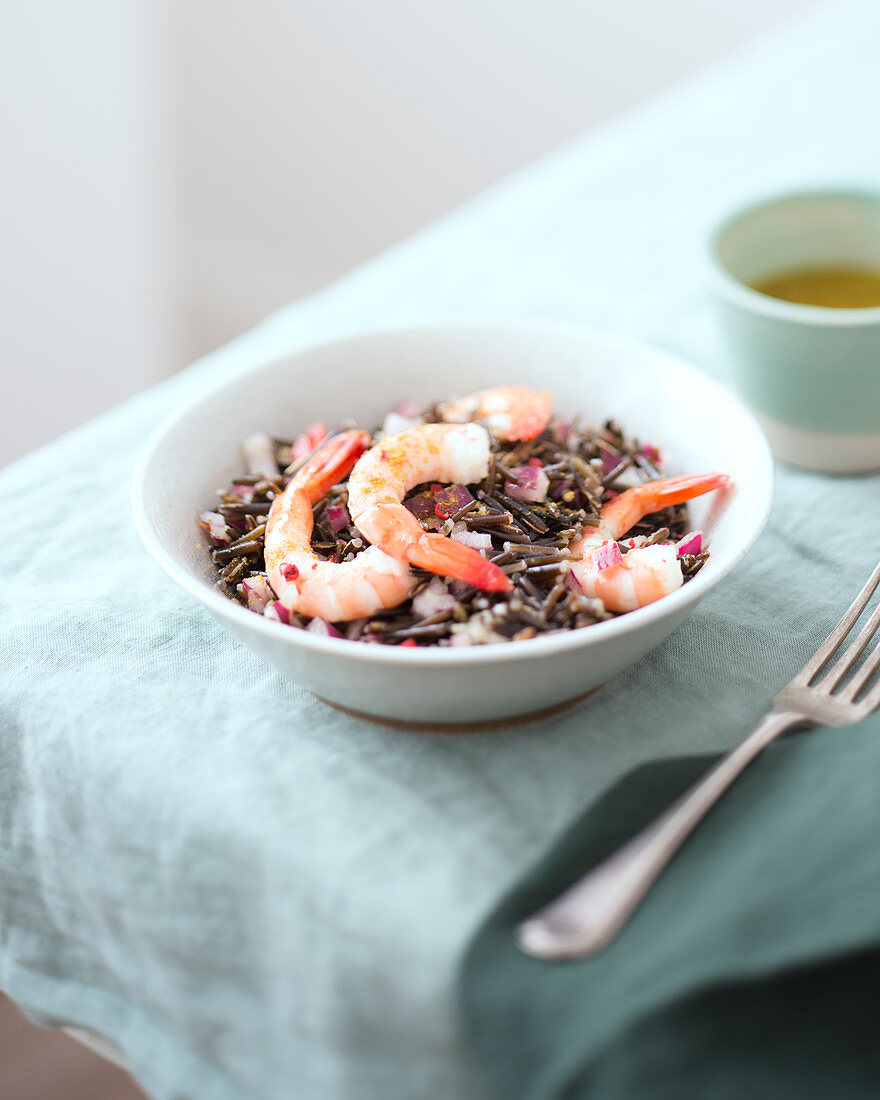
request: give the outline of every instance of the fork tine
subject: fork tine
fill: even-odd
[[[878,683],[861,699],[855,705],[864,709],[865,714],[870,713],[880,707],[880,683]],[[871,655],[873,660],[874,654]]]
[[[836,697],[846,701],[853,701],[859,693],[869,681],[880,665],[880,646],[876,646],[850,681]]]
[[[880,625],[880,606],[878,606],[862,629],[839,658],[831,665],[827,674],[818,684],[823,690],[831,692],[841,680],[859,657],[873,637]],[[848,689],[841,693],[841,697],[846,696],[850,685],[846,685]]]
[[[868,601],[880,582],[880,564],[878,564],[864,586],[846,612],[823,644],[792,681],[792,685],[806,686],[824,666],[834,653],[864,609]]]

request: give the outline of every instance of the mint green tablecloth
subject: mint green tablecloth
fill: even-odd
[[[440,318],[537,317],[596,325],[653,340],[714,370],[719,354],[701,293],[698,263],[705,228],[719,213],[754,192],[832,176],[871,181],[880,176],[877,122],[880,10],[869,2],[823,9],[629,118],[597,132],[485,196],[317,297],[284,311],[204,362],[17,464],[0,475],[0,502],[15,533],[3,542],[0,786],[0,985],[42,1021],[88,1026],[116,1041],[148,1091],[160,1098],[299,1100],[406,1097],[478,1100],[484,1093],[456,1030],[452,1001],[454,972],[468,938],[497,899],[587,804],[640,761],[727,746],[762,710],[775,689],[802,661],[877,557],[880,532],[877,478],[836,482],[781,470],[778,503],[769,530],[750,558],[669,642],[585,704],[546,724],[472,737],[413,736],[367,725],[330,710],[260,665],[166,579],[142,552],[128,512],[128,485],[138,447],[160,417],[207,381],[299,344],[367,324]]]
[[[636,832],[711,765],[711,758],[664,759],[641,766],[604,794],[491,916],[469,949],[463,970],[462,1001],[467,1032],[496,1096],[509,1100],[673,1100],[692,1097],[719,1099],[875,1100],[880,1093],[880,1047],[876,1029],[880,1004],[880,717],[874,716],[854,731],[825,730],[782,741],[753,766],[694,834],[615,943],[594,958],[554,965],[527,958],[515,946],[514,927]],[[782,625],[792,626],[792,613],[781,607]]]

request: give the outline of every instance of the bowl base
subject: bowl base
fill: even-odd
[[[522,714],[513,715],[506,718],[474,722],[465,721],[453,723],[423,722],[416,722],[371,714],[357,710],[316,695],[320,701],[347,715],[375,724],[406,732],[431,733],[446,733],[465,734],[500,730],[529,723],[564,712],[598,692],[605,685],[601,684],[592,689],[559,703]]]
[[[796,467],[823,473],[840,474],[867,473],[880,468],[880,432],[839,433],[809,430],[786,425],[757,410],[752,409],[770,444],[772,452],[778,459]]]

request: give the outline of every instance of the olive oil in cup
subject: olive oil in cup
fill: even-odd
[[[853,266],[829,265],[800,268],[774,275],[753,284],[753,289],[763,294],[789,302],[839,309],[872,308],[880,306],[880,270]]]
[[[830,473],[861,472],[880,468],[880,194],[869,191],[831,190],[796,193],[757,202],[731,215],[712,235],[709,245],[708,281],[725,346],[731,382],[755,412],[777,458],[798,466]]]

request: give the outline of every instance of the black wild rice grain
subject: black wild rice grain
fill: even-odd
[[[232,546],[215,550],[213,552],[213,558],[215,562],[225,562],[231,559],[254,553],[261,553],[263,546],[263,539],[244,542],[240,542]]]

